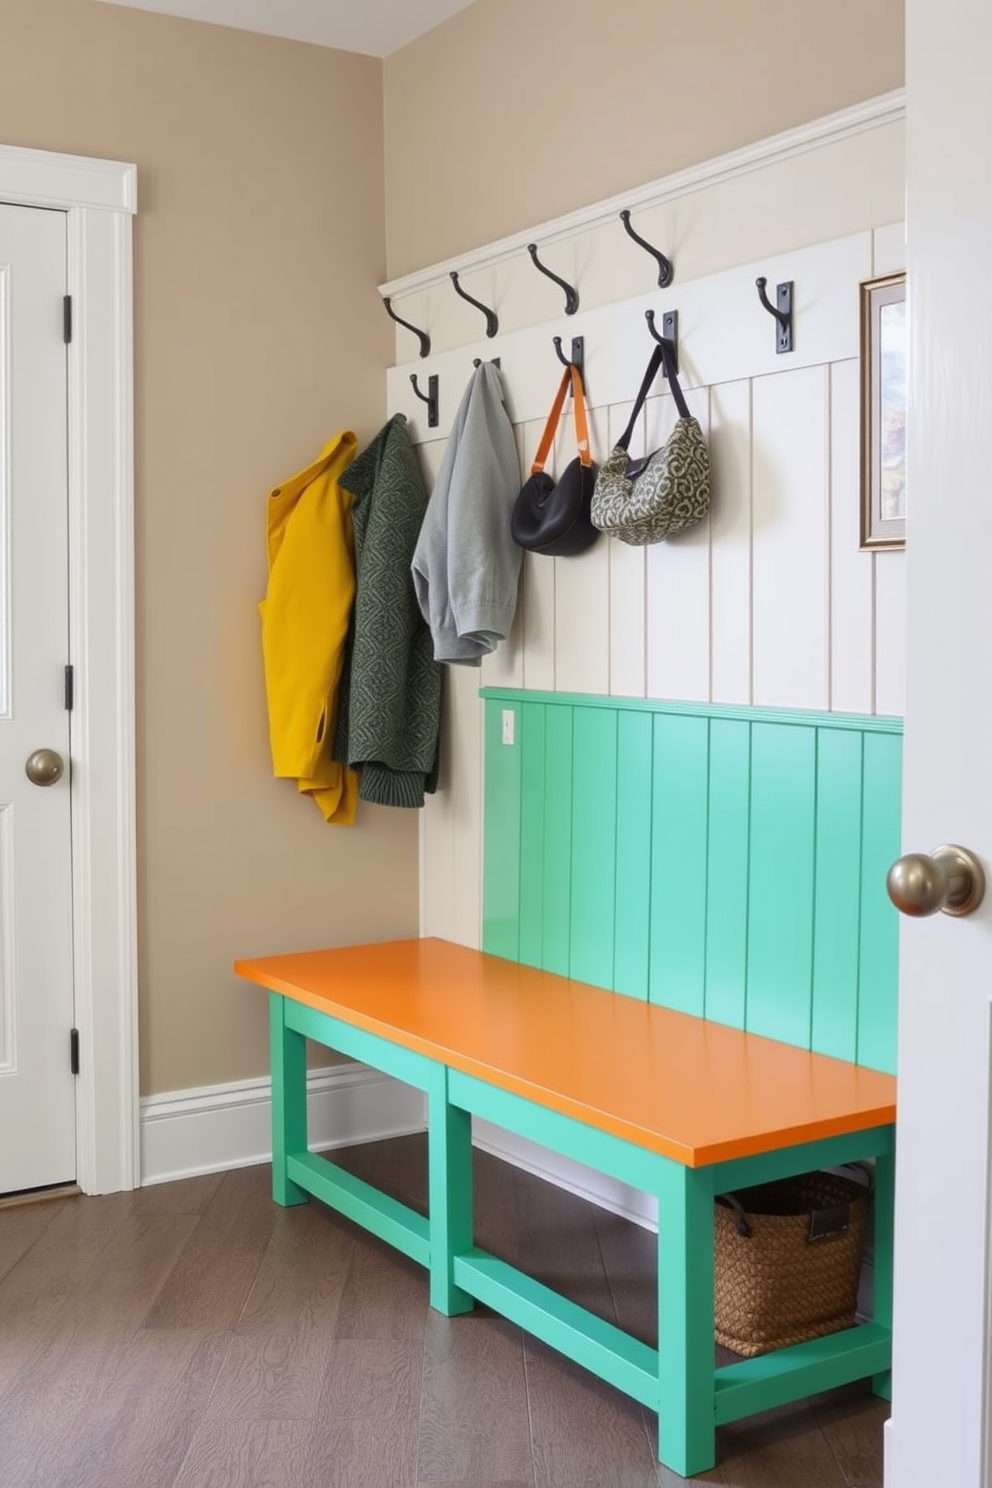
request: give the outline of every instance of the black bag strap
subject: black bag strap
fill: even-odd
[[[681,418],[688,419],[691,415],[679,383],[672,347],[667,340],[661,340],[652,354],[634,404],[628,424],[616,443],[616,447],[627,451],[634,426],[652,384],[663,361],[671,392]]]

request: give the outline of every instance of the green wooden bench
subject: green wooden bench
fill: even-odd
[[[274,1196],[283,1205],[317,1196],[428,1268],[431,1305],[455,1315],[481,1301],[659,1413],[659,1460],[683,1476],[714,1466],[718,1425],[865,1376],[886,1394],[891,1348],[896,928],[884,894],[884,867],[898,854],[899,727],[891,721],[490,692],[486,695],[486,809],[483,952],[427,939],[239,961],[235,969],[271,993]],[[717,1369],[713,1345],[713,1201],[719,1192],[867,1157],[875,1161],[874,1318],[838,1333]],[[634,1339],[473,1244],[471,1117],[476,1115],[657,1197],[659,1347]],[[428,1115],[428,1216],[421,1215],[307,1149],[305,1039],[310,1038],[424,1090]],[[515,712],[514,746],[502,745],[504,710]]]

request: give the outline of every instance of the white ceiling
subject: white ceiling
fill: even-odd
[[[468,6],[474,0],[107,0],[115,4],[313,43],[319,45],[384,57]]]

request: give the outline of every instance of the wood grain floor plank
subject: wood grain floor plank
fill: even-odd
[[[40,1299],[71,1295],[91,1268],[119,1234],[122,1227],[134,1223],[133,1208],[116,1202],[119,1196],[101,1198],[80,1197],[58,1205],[54,1217],[19,1261],[0,1282],[0,1310],[6,1322]],[[16,1217],[28,1211],[12,1209],[0,1214],[0,1234],[18,1221]]]
[[[135,1335],[104,1383],[93,1392],[75,1421],[73,1458],[59,1477],[52,1478],[49,1488],[123,1488],[131,1484],[147,1488],[171,1488],[194,1434],[203,1417],[203,1410],[229,1344],[228,1334],[144,1329]]]
[[[28,1365],[15,1376],[0,1399],[0,1488],[48,1488],[73,1467],[75,1442],[96,1394],[114,1375],[120,1362],[121,1336],[112,1320],[103,1325],[97,1315],[86,1315],[48,1333]]]
[[[482,1311],[473,1315],[449,1319],[433,1312],[428,1320],[425,1343],[418,1471],[422,1484],[448,1484],[489,1477],[533,1482],[528,1403],[521,1331],[501,1319]]]
[[[211,1420],[202,1423],[196,1432],[172,1488],[311,1488],[344,1486],[348,1480],[333,1476],[321,1478],[319,1451],[315,1451],[312,1423],[278,1420],[235,1422]]]
[[[108,1233],[99,1225],[90,1232],[92,1242],[49,1246],[50,1230],[22,1259],[0,1285],[0,1418],[9,1410],[8,1393],[36,1364],[44,1377],[51,1367],[50,1360],[59,1358],[58,1339],[87,1334],[95,1318],[95,1336],[102,1337],[112,1330],[125,1339],[139,1324],[183,1250],[198,1222],[195,1216],[182,1215],[157,1217],[133,1214],[118,1221],[118,1227]],[[84,1225],[89,1217],[80,1209]]]
[[[426,1131],[396,1138],[389,1141],[372,1145],[376,1153],[376,1159],[370,1180],[392,1196],[423,1214],[427,1214],[427,1144]]]
[[[883,1480],[883,1427],[891,1412],[889,1403],[872,1395],[866,1381],[812,1398],[810,1404],[815,1419],[833,1453],[848,1488],[881,1488]]]
[[[536,1488],[657,1488],[659,1480],[656,1461],[647,1436],[640,1406],[580,1368],[530,1338],[524,1342],[531,1416],[532,1446]]]
[[[185,1213],[202,1214],[216,1194],[225,1176],[222,1172],[195,1176],[186,1179],[154,1184],[138,1190],[134,1197],[136,1213],[148,1214]]]
[[[475,1232],[477,1244],[515,1267],[520,1264],[520,1224],[517,1208],[517,1171],[511,1165],[477,1149],[473,1155]]]
[[[549,1287],[611,1323],[616,1323],[616,1313],[595,1228],[593,1206],[578,1196],[553,1186],[522,1170],[515,1173],[517,1188],[518,1245],[529,1273]]]
[[[50,1203],[30,1205],[14,1208],[3,1212],[3,1222],[0,1226],[0,1280],[13,1268],[53,1222],[60,1207],[72,1201],[61,1200]]]
[[[338,1339],[330,1348],[318,1420],[312,1423],[314,1449],[324,1464],[323,1471],[337,1475],[314,1480],[350,1484],[375,1484],[379,1488],[406,1488],[415,1481],[423,1368],[423,1345],[421,1339]]]
[[[415,1339],[422,1348],[429,1309],[427,1275],[424,1268],[375,1239],[355,1229],[356,1242],[351,1256],[334,1332],[335,1339]]]
[[[415,1488],[683,1488],[683,1480],[656,1465],[656,1417],[487,1312],[449,1321],[429,1311],[426,1272],[317,1202],[284,1211],[271,1203],[269,1169],[263,1167],[121,1195],[61,1200],[31,1209],[0,1210],[0,1362],[0,1488]],[[654,1329],[654,1237],[485,1154],[475,1155],[478,1242],[651,1343]],[[890,1409],[857,1386],[719,1430],[720,1467],[697,1480],[717,1488],[881,1488],[882,1425]],[[417,1136],[348,1153],[355,1170],[417,1207],[424,1192],[424,1138]]]
[[[657,1347],[657,1235],[605,1210],[590,1206],[618,1326],[653,1348]]]
[[[718,1466],[692,1479],[693,1483],[710,1484],[717,1488],[844,1488],[844,1479],[808,1405],[804,1402],[799,1402],[720,1428],[717,1434]],[[662,1467],[659,1473],[661,1488],[684,1488],[686,1480]]]
[[[94,1313],[108,1321],[112,1319],[119,1330],[126,1333],[143,1322],[164,1284],[186,1253],[198,1230],[199,1218],[193,1214],[137,1215],[107,1246],[78,1286],[68,1309],[69,1314],[83,1318]]]
[[[418,1132],[381,1141],[330,1151],[326,1155],[346,1170],[423,1214],[427,1213],[427,1132]]]
[[[236,1330],[239,1335],[257,1334],[283,1336],[317,1328],[330,1335],[335,1326],[358,1231],[319,1202],[284,1209],[276,1209],[271,1237],[261,1259]]]
[[[227,1174],[199,1218],[194,1233],[144,1321],[144,1327],[191,1328],[209,1331],[233,1329],[239,1320],[275,1223],[276,1209],[270,1198],[271,1175],[268,1165],[237,1170]]]
[[[236,1420],[310,1420],[317,1410],[323,1384],[327,1361],[327,1344],[316,1329],[281,1337],[270,1333],[232,1337],[204,1413],[211,1419]]]

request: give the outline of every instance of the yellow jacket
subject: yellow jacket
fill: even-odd
[[[355,820],[359,776],[331,758],[336,725],[338,687],[344,659],[344,649],[355,593],[355,570],[350,495],[337,482],[356,454],[356,434],[343,430],[327,444],[316,461],[270,493],[267,508],[268,581],[265,601],[261,602],[263,656],[274,776],[296,779],[299,791],[311,795],[329,823],[350,824]]]

